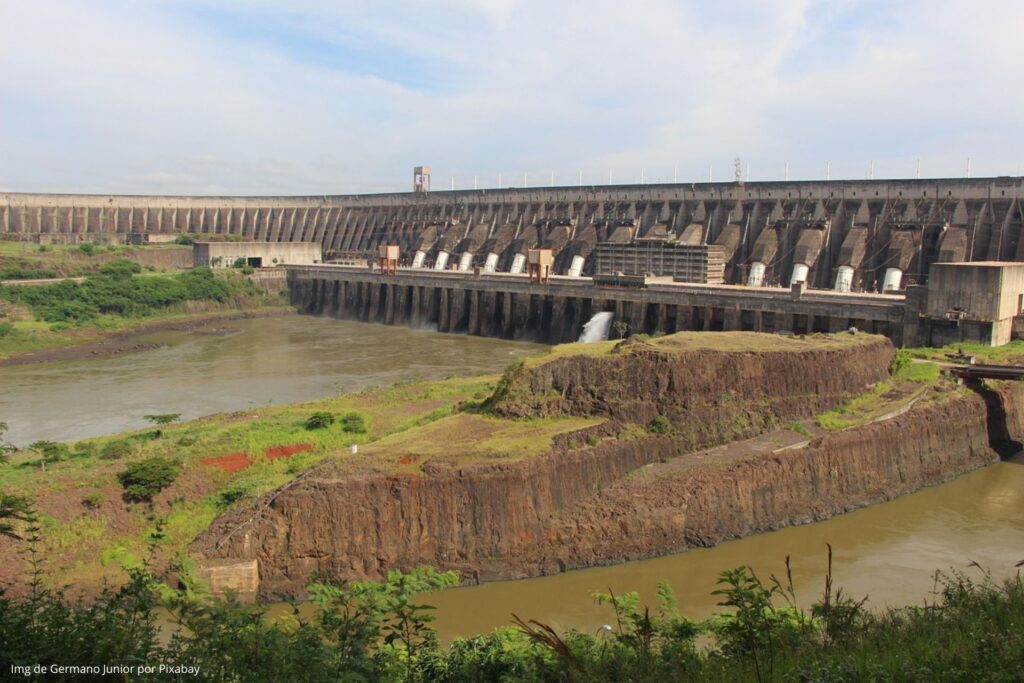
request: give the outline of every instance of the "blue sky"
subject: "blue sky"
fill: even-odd
[[[829,161],[833,178],[865,178],[873,160],[876,177],[912,177],[920,158],[922,177],[962,176],[970,156],[973,176],[1019,174],[1024,158],[1023,116],[1024,4],[1016,1],[866,0],[675,1],[671,0],[400,0],[396,1],[264,0],[0,0],[0,190],[196,194],[329,194],[409,189],[414,164],[432,165],[435,188],[459,188],[516,185],[576,184],[581,170],[585,183],[626,182],[687,181],[731,179],[737,155],[754,180],[781,180],[788,163],[790,178],[823,178]]]

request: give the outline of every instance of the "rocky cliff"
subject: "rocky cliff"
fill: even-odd
[[[734,436],[732,421],[690,432],[692,437],[642,435],[614,419],[577,438],[559,438],[550,454],[522,461],[464,466],[427,462],[417,474],[397,474],[368,470],[354,474],[329,462],[251,507],[235,510],[219,518],[193,548],[208,560],[258,560],[262,597],[298,595],[313,572],[330,571],[352,578],[378,578],[389,568],[427,564],[460,571],[468,582],[522,577],[664,554],[828,516],[936,483],[999,459],[999,450],[1024,428],[1024,393],[1013,384],[984,398],[975,393],[945,392],[890,420],[824,436],[799,448],[755,454],[720,449],[714,457],[693,454],[695,438],[701,447]],[[680,416],[688,404],[679,386],[704,391],[698,368],[738,379],[730,400],[755,416],[746,427],[830,407],[886,366],[892,351],[865,345],[861,360],[834,358],[831,365],[817,363],[819,372],[849,373],[848,390],[835,379],[818,379],[810,387],[778,376],[777,387],[791,389],[786,400],[765,396],[786,360],[765,358],[771,373],[751,362],[715,363],[712,354],[682,369],[640,354],[637,363],[662,363],[647,395],[660,413]],[[525,372],[517,381],[537,382],[542,396],[565,396],[545,404],[545,410],[581,410],[577,396],[586,382],[606,387],[616,379],[587,369],[575,359],[567,359],[559,368]],[[627,379],[620,394],[612,391],[586,409],[643,421],[649,413],[627,393],[641,386]],[[1004,436],[989,417],[994,404],[1001,410]],[[788,371],[804,372],[797,362]]]

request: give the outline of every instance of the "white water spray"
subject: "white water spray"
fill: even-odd
[[[595,314],[585,325],[578,341],[583,343],[603,341],[608,340],[611,326],[614,315],[612,312],[600,312]]]

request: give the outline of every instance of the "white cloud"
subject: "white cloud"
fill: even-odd
[[[760,3],[712,3],[653,0],[542,3],[537,0],[446,0],[386,3],[297,0],[284,8],[267,0],[198,0],[159,3],[40,1],[0,4],[0,24],[8,28],[0,57],[0,189],[186,193],[330,193],[406,189],[410,165],[431,163],[443,188],[454,173],[462,187],[495,183],[498,172],[520,184],[524,170],[538,183],[554,170],[558,181],[605,180],[610,166],[619,181],[662,178],[701,179],[714,162],[718,179],[729,178],[734,155],[752,164],[752,178],[776,179],[789,160],[793,176],[820,177],[831,159],[834,177],[863,177],[870,159],[877,159],[876,175],[909,175],[918,156],[927,175],[960,174],[967,155],[973,155],[975,174],[1015,173],[1024,154],[1018,115],[1024,94],[1015,84],[1024,52],[1013,31],[1024,22],[1024,8],[1013,2],[960,3],[784,0]]]

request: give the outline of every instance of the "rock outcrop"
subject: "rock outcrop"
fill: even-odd
[[[893,419],[827,435],[798,448],[751,455],[719,449],[715,458],[693,456],[694,449],[725,442],[775,420],[794,419],[835,405],[883,373],[892,352],[888,344],[870,345],[829,358],[782,359],[763,354],[758,368],[756,355],[718,363],[713,352],[701,352],[678,367],[664,359],[635,355],[650,383],[645,385],[629,377],[642,375],[611,360],[618,376],[571,357],[524,373],[516,380],[531,383],[531,395],[549,397],[542,410],[589,411],[614,418],[585,435],[559,438],[550,454],[518,462],[464,466],[426,462],[420,473],[399,475],[369,470],[354,474],[328,462],[251,507],[234,510],[218,519],[192,549],[209,560],[258,560],[261,597],[299,596],[312,573],[323,570],[352,578],[380,578],[388,569],[427,564],[460,571],[467,582],[525,577],[666,554],[776,528],[816,520],[946,480],[999,459],[1000,451],[1024,431],[1024,390],[1013,385],[990,393],[946,392]],[[661,414],[709,420],[705,425],[678,436],[643,435],[626,423],[648,419],[647,401]],[[705,392],[703,374],[737,379],[721,402],[686,400],[687,391]],[[786,374],[806,372],[805,362],[824,376],[807,384]],[[585,386],[599,386],[603,397],[579,398]],[[736,429],[738,414],[753,416]]]

